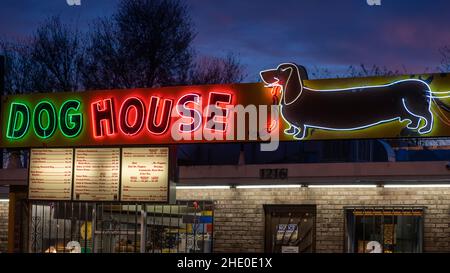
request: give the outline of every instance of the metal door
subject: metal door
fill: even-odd
[[[296,253],[315,252],[315,239],[316,205],[264,205],[265,215],[265,252],[270,253]]]

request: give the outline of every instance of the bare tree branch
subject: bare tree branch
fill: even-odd
[[[187,73],[190,69],[193,52],[191,48],[191,42],[195,36],[186,6],[179,1],[159,0],[123,0],[119,5],[117,12],[110,18],[99,19],[90,35],[89,44],[86,51],[87,55],[83,77],[85,86],[89,89],[113,88],[151,87],[184,84],[187,80]]]
[[[229,54],[225,58],[209,57],[203,57],[198,59],[190,73],[190,83],[195,85],[198,84],[218,84],[235,83],[242,82],[246,76],[244,72],[244,67],[239,61],[234,54]]]

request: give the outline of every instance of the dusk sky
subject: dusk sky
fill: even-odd
[[[247,81],[255,81],[260,70],[272,67],[282,62],[296,62],[310,68],[315,66],[329,69],[335,72],[343,72],[350,65],[365,64],[369,66],[374,64],[394,69],[406,66],[409,72],[435,71],[441,60],[439,48],[450,44],[450,0],[381,0],[381,6],[369,6],[365,0],[297,0],[284,1],[264,0],[186,0],[197,32],[194,46],[200,55],[222,56],[230,51],[237,54],[246,68],[248,76]],[[82,30],[87,30],[93,19],[113,13],[118,0],[81,0],[81,6],[69,6],[65,0],[2,0],[0,12],[0,39],[23,39],[32,33],[36,26],[46,18],[53,15],[60,15],[65,22],[77,25]]]

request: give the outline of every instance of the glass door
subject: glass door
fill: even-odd
[[[315,205],[264,205],[265,215],[265,252],[270,253],[296,253],[315,252],[315,225],[316,209]]]

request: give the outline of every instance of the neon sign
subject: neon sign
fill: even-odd
[[[3,98],[3,110],[2,120],[4,132],[1,139],[2,146],[9,147],[63,146],[74,145],[88,146],[102,144],[136,144],[171,143],[171,128],[175,125],[180,134],[190,135],[199,131],[224,132],[227,127],[229,112],[228,107],[232,107],[238,100],[234,89],[221,86],[220,91],[213,91],[200,86],[196,92],[189,92],[190,87],[178,88],[169,88],[174,92],[161,92],[168,89],[140,89],[132,90],[131,94],[121,91],[102,91],[78,93],[60,93],[19,96],[12,96]],[[72,138],[71,143],[66,143],[65,138]],[[181,125],[175,124],[178,120],[182,120]]]
[[[82,117],[82,113],[79,112],[80,102],[76,100],[68,100],[63,103],[58,113],[52,102],[45,100],[41,101],[31,110],[29,106],[23,103],[15,102],[11,103],[9,114],[7,121],[7,126],[6,137],[10,139],[20,139],[27,134],[31,123],[36,136],[42,139],[50,138],[55,132],[58,126],[64,136],[69,138],[76,137],[81,131],[83,122]]]
[[[392,138],[403,137],[450,137],[450,91],[450,78],[441,74],[416,76],[410,75],[390,77],[314,80],[309,80],[305,68],[287,63],[260,73],[263,83],[171,87],[164,88],[96,91],[69,93],[43,93],[2,97],[0,147],[63,147],[82,146],[199,143],[208,141],[219,142],[258,141],[266,143],[276,137],[276,141],[336,139]]]
[[[16,102],[11,103],[8,121],[6,137],[12,139],[19,139],[23,137],[27,132],[29,127],[30,113],[29,108],[24,104]]]
[[[303,139],[308,136],[308,129],[316,129],[336,131],[355,131],[368,128],[398,120],[400,122],[407,121],[406,128],[412,130],[416,130],[420,136],[432,132],[434,119],[430,104],[440,99],[436,94],[448,94],[449,92],[433,92],[429,84],[421,79],[404,79],[381,85],[371,85],[334,89],[316,89],[305,87],[302,80],[307,78],[305,70],[292,63],[284,63],[273,69],[265,70],[260,73],[262,79],[267,86],[272,87],[276,86],[281,87],[282,98],[279,104],[282,118],[290,126],[283,132],[295,139]],[[439,96],[445,99],[445,95]]]
[[[144,128],[144,123],[148,124],[146,125],[147,133],[154,135],[161,135],[167,133],[171,123],[171,115],[173,111],[173,100],[156,96],[151,96],[148,105],[147,109],[143,99],[136,97],[129,97],[120,103],[120,109],[117,114],[114,106],[117,102],[112,98],[108,98],[91,103],[91,120],[94,138],[111,137],[120,134],[127,136],[133,136],[141,133]],[[225,129],[218,129],[215,127],[225,128],[228,111],[225,106],[231,105],[232,94],[211,92],[209,95],[206,118],[207,121],[204,126],[204,130],[221,131]],[[201,95],[197,94],[185,94],[177,102],[176,111],[180,117],[190,119],[191,123],[183,123],[179,128],[180,132],[186,133],[190,133],[198,130],[203,121],[203,117],[199,111],[188,106],[191,103],[200,107],[201,101]],[[223,110],[223,114],[217,114],[217,109]],[[211,108],[216,109],[216,111],[210,111]]]

